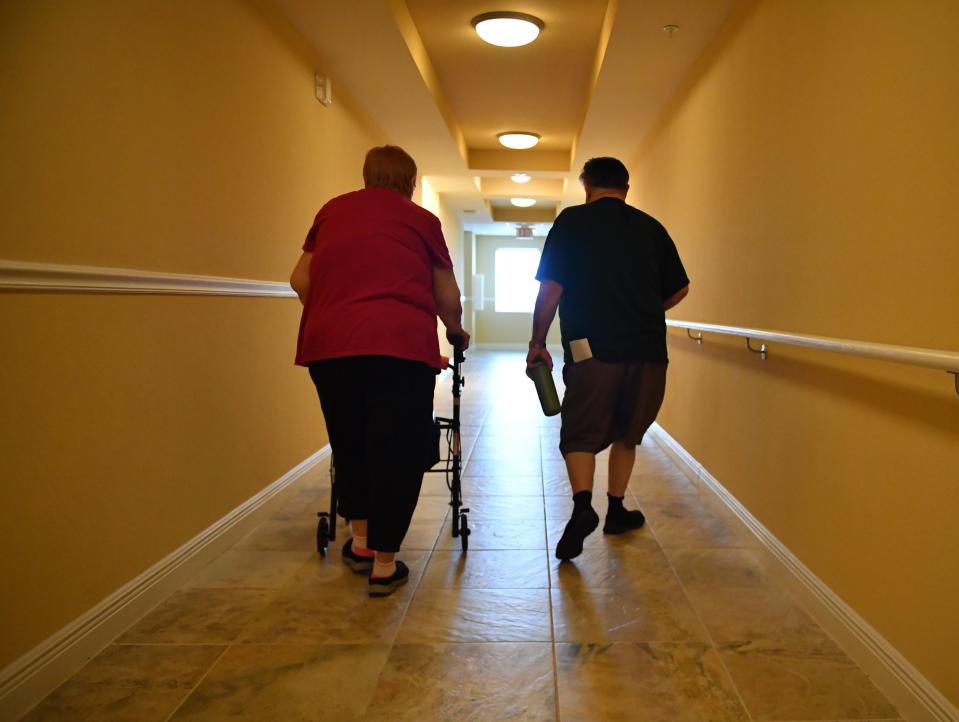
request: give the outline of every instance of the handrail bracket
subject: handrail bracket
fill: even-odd
[[[701,331],[695,336],[691,333],[691,329],[687,327],[686,329],[687,335],[689,338],[696,341],[698,345],[702,345],[703,337]]]
[[[765,343],[761,343],[760,348],[758,349],[752,347],[751,342],[751,338],[747,337],[746,340],[746,345],[747,349],[751,352],[760,354],[762,360],[765,360],[767,357],[767,349]]]
[[[948,371],[947,373],[953,375],[955,388],[957,395],[959,395],[959,371]]]

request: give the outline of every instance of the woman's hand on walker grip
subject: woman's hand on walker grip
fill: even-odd
[[[457,329],[446,329],[446,335],[447,341],[455,347],[460,348],[461,352],[469,349],[470,335],[465,329],[461,327]]]

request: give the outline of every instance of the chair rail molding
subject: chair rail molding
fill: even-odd
[[[0,291],[13,292],[53,292],[70,293],[240,296],[293,298],[297,296],[288,283],[283,282],[160,272],[147,270],[78,265],[41,263],[0,259]]]

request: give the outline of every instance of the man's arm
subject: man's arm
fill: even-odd
[[[680,303],[688,294],[689,290],[689,286],[688,284],[678,291],[663,302],[664,310],[668,310]]]
[[[445,327],[447,339],[455,345],[458,340],[462,345],[462,350],[466,350],[469,345],[470,335],[462,328],[462,306],[460,301],[461,293],[456,281],[454,271],[450,268],[442,268],[433,266],[433,293],[437,308],[437,314]]]
[[[291,274],[290,281],[290,285],[297,294],[302,304],[305,304],[310,282],[309,271],[312,256],[312,252],[304,252],[297,262]]]
[[[554,365],[551,356],[546,348],[546,338],[564,290],[562,285],[553,280],[545,279],[541,282],[534,308],[532,336],[530,341],[527,362],[528,369],[540,363],[545,363],[551,371]]]

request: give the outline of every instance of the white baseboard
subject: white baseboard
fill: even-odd
[[[329,462],[331,448],[327,445],[216,522],[39,645],[0,671],[0,720],[15,720],[59,686],[126,629],[167,598],[202,568],[236,543],[287,498],[287,492],[316,467]]]
[[[768,530],[698,461],[656,422],[650,429],[651,435],[687,475],[697,481],[700,491],[727,512],[724,516],[733,520],[739,527],[739,532],[751,541],[764,558],[770,571],[787,586],[818,622],[862,668],[897,707],[902,717],[910,722],[959,722],[959,710],[871,625],[839,597]]]

